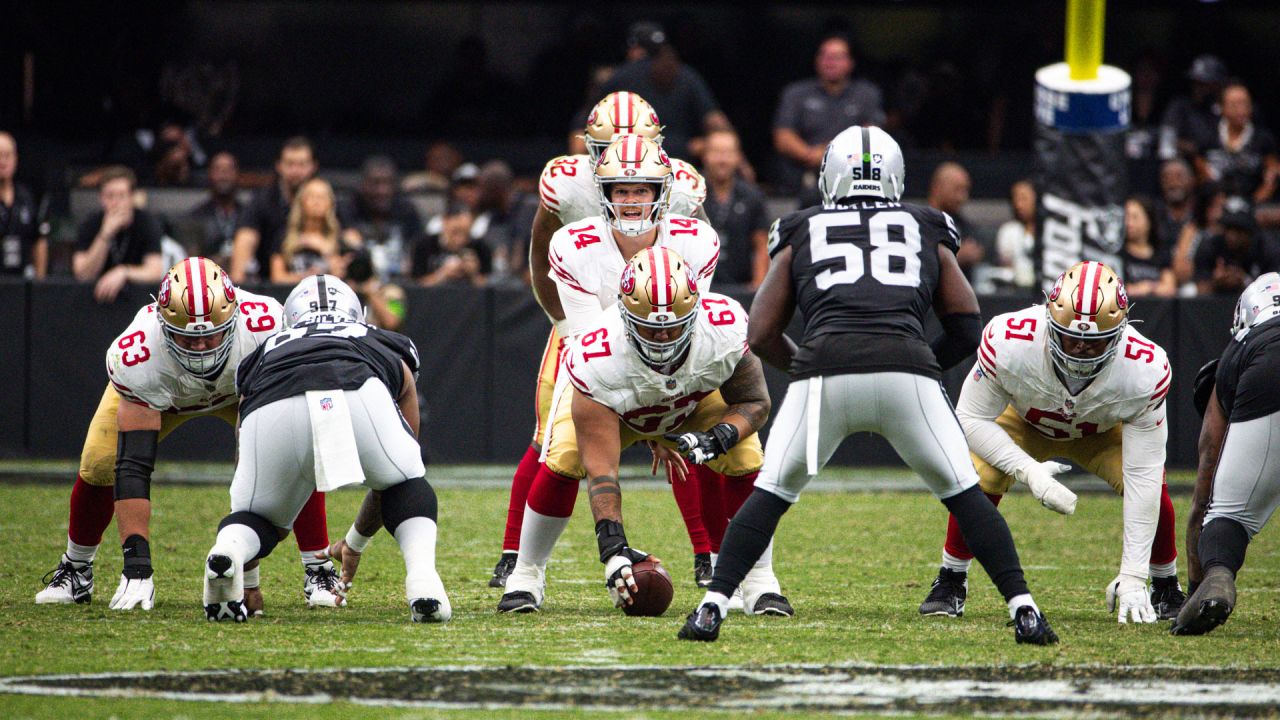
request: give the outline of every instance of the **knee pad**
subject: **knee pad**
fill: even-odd
[[[387,531],[394,536],[396,528],[403,522],[412,517],[426,517],[434,522],[437,518],[438,505],[436,494],[424,477],[418,477],[396,484],[381,492],[381,508],[383,523]]]
[[[229,525],[236,524],[244,525],[252,529],[259,538],[260,548],[257,555],[249,560],[255,560],[267,557],[278,543],[280,538],[276,527],[264,517],[248,511],[237,511],[226,516],[218,525],[219,530]]]
[[[116,500],[137,499],[149,499],[150,482],[156,456],[159,432],[153,430],[121,431],[118,436],[114,496]]]

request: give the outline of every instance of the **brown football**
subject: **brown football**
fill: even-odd
[[[670,576],[660,562],[642,561],[632,564],[633,577],[638,587],[633,604],[622,607],[627,616],[641,616],[652,617],[661,616],[671,604],[674,592]]]

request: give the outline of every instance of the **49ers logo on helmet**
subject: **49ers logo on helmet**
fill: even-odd
[[[635,275],[633,266],[629,264],[624,269],[621,277],[620,290],[624,295],[629,295],[635,291]]]
[[[163,280],[159,290],[157,302],[160,307],[167,307],[171,299],[170,282],[170,276],[166,275]]]
[[[595,125],[597,123],[598,113],[597,109],[593,108],[590,113],[585,123],[589,126]]]
[[[222,279],[225,295],[229,303],[230,302],[235,302],[236,298],[236,292],[234,286],[227,275],[223,273]]]
[[[1056,302],[1061,295],[1064,276],[1060,275],[1050,293],[1048,297],[1049,302]]]
[[[689,290],[691,294],[697,294],[698,292],[697,284],[695,275],[691,268],[685,267]]]
[[[661,163],[670,167],[671,163],[669,156],[665,153],[666,152],[659,147],[658,154],[658,158]]]
[[[1123,283],[1117,282],[1117,292],[1116,301],[1117,307],[1121,310],[1127,309],[1129,302]]]

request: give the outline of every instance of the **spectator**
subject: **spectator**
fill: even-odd
[[[27,187],[15,181],[18,157],[16,142],[13,136],[0,130],[0,276],[22,276],[42,279],[46,276],[48,261],[48,224],[42,218],[35,199]]]
[[[351,245],[361,244],[369,255],[374,275],[383,280],[406,273],[407,249],[410,241],[422,234],[422,222],[413,204],[397,190],[397,169],[395,163],[387,156],[373,156],[364,161],[360,185],[354,197],[339,207],[339,217],[348,241]]]
[[[1169,103],[1161,122],[1159,153],[1160,159],[1170,159],[1179,156],[1189,159],[1195,156],[1197,139],[1213,135],[1217,126],[1220,113],[1218,102],[1220,92],[1228,78],[1227,67],[1217,56],[1205,54],[1195,58],[1186,76],[1191,82],[1190,94],[1176,97]]]
[[[700,133],[732,128],[727,117],[719,108],[707,84],[698,72],[681,61],[662,27],[652,22],[643,21],[633,24],[628,35],[628,62],[619,68],[603,86],[602,95],[617,91],[636,92],[653,106],[665,123],[663,147],[670,156],[680,158],[701,155]]]
[[[1202,136],[1197,147],[1196,166],[1201,179],[1219,181],[1228,195],[1249,198],[1258,204],[1269,200],[1274,193],[1280,165],[1275,137],[1267,130],[1252,123],[1253,107],[1248,89],[1240,83],[1230,83],[1222,90],[1221,101],[1222,118],[1215,127],[1216,132]]]
[[[703,172],[708,184],[708,192],[703,209],[720,239],[721,249],[714,279],[718,282],[748,284],[754,289],[759,286],[769,265],[767,246],[769,220],[766,214],[763,193],[754,185],[739,176],[742,158],[738,137],[733,131],[715,131],[707,135]]]
[[[284,143],[275,167],[277,178],[275,183],[257,192],[241,216],[233,246],[229,275],[234,283],[241,284],[251,277],[258,278],[270,272],[271,257],[278,252],[295,195],[302,184],[315,175],[317,167],[312,146],[305,137],[292,137]]]
[[[77,250],[73,253],[72,264],[74,277],[81,282],[95,281],[94,298],[101,303],[112,303],[127,282],[149,285],[159,282],[165,271],[161,254],[161,228],[155,218],[145,211],[134,207],[133,192],[136,186],[136,175],[126,167],[114,166],[102,171],[99,192],[101,209],[84,220],[78,230]]]
[[[1126,132],[1125,145],[1126,157],[1132,161],[1152,162],[1157,159],[1160,130],[1160,114],[1163,102],[1161,87],[1162,73],[1156,57],[1146,52],[1135,61],[1132,72],[1131,112],[1130,125]]]
[[[471,214],[475,214],[480,199],[480,190],[478,182],[479,174],[479,169],[474,163],[463,163],[452,173],[448,193],[448,204],[463,204]]]
[[[1159,176],[1160,197],[1156,206],[1155,224],[1156,234],[1166,242],[1171,243],[1180,238],[1184,227],[1192,221],[1194,211],[1195,189],[1195,180],[1190,165],[1179,157],[1162,162],[1160,167]]]
[[[1031,288],[1036,282],[1036,272],[1033,255],[1035,240],[1036,191],[1030,179],[1022,179],[1010,186],[1010,196],[1013,218],[1001,225],[997,232],[995,243],[996,256],[1000,267],[1005,269],[1008,283],[1017,288]]]
[[[1280,270],[1280,250],[1275,241],[1259,229],[1254,219],[1252,206],[1244,198],[1233,197],[1226,200],[1220,221],[1221,233],[1211,236],[1198,246],[1195,257],[1195,278],[1200,294],[1237,294],[1255,278],[1264,273]]]
[[[961,239],[961,244],[956,254],[957,261],[966,276],[972,279],[974,271],[985,257],[985,248],[973,235],[971,225],[962,213],[963,207],[968,203],[971,184],[970,175],[960,164],[948,161],[940,164],[935,171],[931,179],[927,201],[929,206],[949,214],[954,221]]]
[[[448,189],[452,173],[463,163],[462,154],[450,143],[443,141],[436,141],[428,147],[425,154],[424,170],[407,175],[401,182],[401,191],[408,193],[433,192],[443,192]]]
[[[491,270],[491,261],[487,247],[484,243],[472,238],[471,228],[473,216],[464,206],[452,206],[443,217],[439,234],[428,234],[418,243],[414,253],[413,274],[419,284],[428,287],[448,283],[462,283],[479,287],[484,285]]]
[[[774,117],[773,140],[775,149],[783,158],[784,185],[793,190],[803,187],[812,187],[827,144],[840,132],[853,125],[884,125],[886,116],[882,104],[881,89],[868,80],[851,78],[855,65],[848,39],[842,35],[831,35],[822,40],[818,47],[814,63],[817,77],[793,82],[784,88]]]
[[[1158,235],[1153,221],[1154,209],[1151,202],[1145,198],[1131,197],[1125,202],[1125,241],[1120,253],[1123,264],[1123,278],[1128,295],[1132,297],[1152,296],[1171,297],[1177,293],[1177,284],[1171,265],[1172,260],[1167,239]]]
[[[486,244],[492,261],[492,282],[504,282],[509,278],[522,282],[526,272],[527,256],[526,247],[539,201],[536,196],[516,190],[513,185],[514,177],[512,170],[505,162],[495,160],[485,164],[479,172],[479,196],[476,208],[477,212],[470,235]]]
[[[1209,182],[1197,187],[1191,222],[1186,225],[1178,237],[1173,253],[1173,269],[1182,294],[1192,296],[1196,294],[1196,287],[1194,283],[1195,258],[1197,249],[1205,239],[1221,232],[1220,220],[1225,203],[1226,197],[1217,183]]]
[[[346,264],[343,258],[339,223],[336,212],[336,202],[332,186],[320,177],[305,181],[297,193],[289,213],[285,232],[279,248],[270,258],[270,279],[272,283],[293,285],[309,275],[326,273],[341,277],[345,276]]]
[[[193,159],[192,145],[182,127],[176,123],[167,123],[162,126],[151,153],[152,167],[151,182],[157,186],[187,186],[190,182]]]
[[[210,162],[208,173],[209,193],[207,199],[191,211],[187,217],[188,224],[192,226],[195,237],[194,247],[199,255],[213,259],[224,268],[231,255],[236,232],[244,207],[237,197],[239,178],[238,162],[234,155],[227,152],[221,152],[214,155]]]

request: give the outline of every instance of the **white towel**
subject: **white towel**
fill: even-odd
[[[348,405],[344,391],[338,390],[307,391],[306,396],[312,433],[316,489],[322,492],[330,492],[346,485],[362,483],[365,479],[360,462]]]
[[[822,375],[817,375],[809,378],[807,390],[806,443],[806,469],[809,477],[816,476],[819,470],[818,459],[820,424],[822,389]]]

